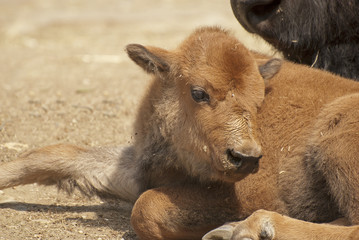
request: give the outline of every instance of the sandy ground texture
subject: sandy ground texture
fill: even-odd
[[[148,76],[127,58],[123,48],[129,43],[138,43],[173,48],[196,27],[206,25],[219,25],[232,30],[248,46],[261,51],[271,52],[259,39],[255,39],[240,28],[231,11],[229,1],[215,0],[73,0],[1,0],[0,8],[0,162],[11,161],[25,151],[47,145],[59,143],[72,143],[82,146],[114,145],[131,143],[131,126],[135,116],[137,104],[146,88]],[[102,202],[99,198],[87,199],[79,194],[68,196],[53,187],[43,187],[33,184],[0,191],[0,239],[137,239],[129,223],[131,205],[124,202]]]

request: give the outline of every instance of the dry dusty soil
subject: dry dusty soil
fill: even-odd
[[[196,27],[206,25],[220,25],[231,30],[248,46],[261,51],[271,51],[261,40],[253,38],[242,29],[232,14],[229,1],[214,0],[86,0],[0,0],[0,162],[11,161],[25,151],[50,144],[63,143],[72,143],[82,146],[115,145],[131,143],[132,124],[138,103],[146,87],[148,76],[127,58],[123,48],[129,43],[138,43],[173,48]],[[129,223],[131,205],[124,202],[102,202],[99,198],[88,199],[78,194],[69,196],[53,187],[45,187],[33,184],[0,190],[0,239],[137,239]]]

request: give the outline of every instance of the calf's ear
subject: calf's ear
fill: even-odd
[[[161,75],[170,71],[170,66],[166,58],[167,51],[162,49],[151,47],[147,48],[141,45],[137,44],[129,44],[126,48],[127,53],[130,58],[138,65],[147,72],[152,74]]]
[[[268,80],[274,76],[278,73],[280,69],[282,64],[282,60],[277,58],[273,58],[261,65],[259,65],[259,71],[262,76],[264,80]]]

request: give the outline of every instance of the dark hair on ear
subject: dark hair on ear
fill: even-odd
[[[271,78],[278,73],[280,69],[282,64],[282,60],[277,58],[273,58],[265,63],[265,64],[259,66],[259,71],[265,81]]]
[[[170,67],[165,60],[153,53],[145,47],[141,45],[137,44],[129,44],[126,48],[127,53],[130,58],[138,65],[143,68],[146,72],[154,74],[159,73],[168,72],[170,68]]]

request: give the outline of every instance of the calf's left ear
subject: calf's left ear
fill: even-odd
[[[259,65],[259,71],[262,76],[264,80],[268,80],[274,76],[278,73],[280,69],[282,64],[282,60],[277,58],[273,58],[261,65]]]
[[[158,48],[150,47],[147,48],[141,45],[137,44],[129,44],[126,48],[127,53],[130,58],[138,65],[147,72],[152,74],[159,75],[169,72],[170,68],[169,62],[166,59],[166,54],[169,54],[166,50]]]

